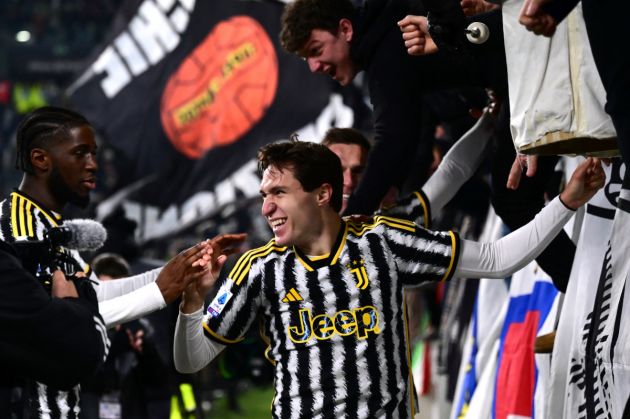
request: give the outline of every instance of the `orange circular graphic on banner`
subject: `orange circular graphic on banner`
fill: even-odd
[[[278,81],[278,64],[275,49],[263,27],[255,20],[246,16],[237,16],[218,24],[204,40],[182,63],[166,84],[161,101],[161,118],[163,129],[176,149],[188,157],[197,159],[213,148],[233,143],[252,128],[263,116],[275,97]]]

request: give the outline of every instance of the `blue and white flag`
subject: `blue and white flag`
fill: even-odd
[[[507,308],[508,296],[508,288],[505,281],[494,279],[481,279],[473,313],[468,330],[450,417],[451,419],[488,417],[494,390],[494,379],[498,346],[498,340]],[[491,207],[480,240],[485,242],[497,240],[502,236],[503,223]]]

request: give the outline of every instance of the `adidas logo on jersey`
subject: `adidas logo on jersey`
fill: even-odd
[[[303,299],[300,295],[295,289],[296,288],[291,288],[285,296],[281,301],[285,303],[300,301],[304,300]]]

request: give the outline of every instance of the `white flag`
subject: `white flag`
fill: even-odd
[[[550,384],[545,411],[548,418],[561,418],[574,419],[585,416],[586,397],[585,392],[585,352],[596,292],[601,275],[612,228],[616,201],[621,182],[622,167],[618,161],[610,167],[605,168],[607,178],[605,187],[598,192],[587,205],[570,278],[556,334],[552,358]]]

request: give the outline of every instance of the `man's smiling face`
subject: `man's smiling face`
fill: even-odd
[[[322,73],[327,74],[342,85],[347,85],[352,82],[357,73],[356,68],[350,56],[350,42],[352,38],[352,25],[350,21],[346,19],[342,19],[336,34],[320,29],[313,29],[310,36],[305,45],[299,53],[307,62],[312,73]]]
[[[274,166],[270,166],[264,171],[260,187],[260,193],[263,198],[262,213],[273,231],[277,245],[290,246],[294,245],[301,248],[307,248],[310,241],[314,239],[317,230],[313,228],[320,216],[320,209],[317,199],[318,188],[311,192],[306,192],[301,184],[295,177],[292,168],[280,169]]]

